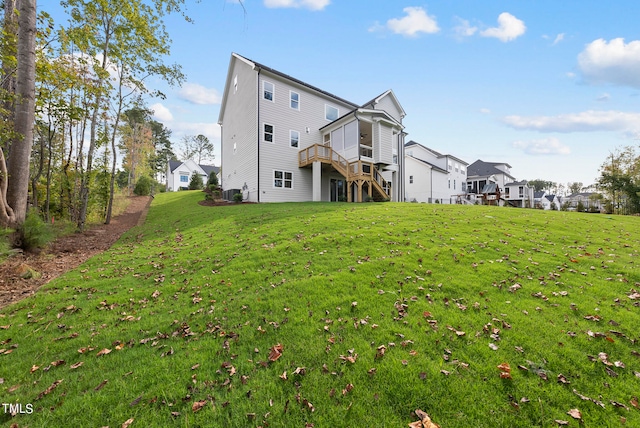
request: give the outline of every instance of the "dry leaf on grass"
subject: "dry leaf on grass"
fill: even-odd
[[[572,409],[566,413],[577,420],[581,420],[582,419],[582,415],[580,411],[577,409]]]
[[[133,423],[134,419],[135,418],[130,418],[122,424],[121,428],[127,428]]]
[[[425,412],[419,409],[416,409],[415,412],[416,415],[420,420],[409,424],[409,427],[414,428],[440,428],[440,426],[432,421],[429,415]]]
[[[270,348],[269,361],[273,362],[280,358],[282,356],[283,346],[283,345],[279,343]]]

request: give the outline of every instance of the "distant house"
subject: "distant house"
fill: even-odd
[[[534,204],[534,189],[527,184],[529,183],[526,180],[522,181],[516,181],[505,183],[503,197],[505,203],[511,206],[522,208],[532,208]]]
[[[538,191],[534,193],[534,200],[533,207],[538,209],[549,210],[553,209],[560,210],[561,206],[561,202],[557,195],[551,194],[547,194],[546,191]]]
[[[414,141],[409,141],[405,146],[405,199],[409,201],[435,203],[456,203],[459,196],[466,193],[466,180],[468,163],[454,156],[442,154]]]
[[[387,90],[364,104],[356,104],[265,65],[233,53],[231,57],[218,122],[221,127],[222,179],[223,197],[229,198],[236,193],[242,193],[244,199],[256,202],[338,201],[359,202],[370,199],[404,200],[404,128],[402,121],[406,114],[392,90]]]
[[[603,208],[603,200],[600,193],[592,192],[583,192],[581,193],[575,193],[564,198],[564,202],[568,202],[568,206],[571,208],[577,209],[580,203],[586,211],[593,210],[601,211]]]
[[[486,162],[481,160],[478,160],[467,167],[467,192],[481,199],[488,195],[493,199],[495,199],[494,195],[503,194],[504,192],[505,184],[514,182],[515,178],[510,174],[511,166],[507,163]],[[492,186],[486,187],[489,185],[496,185]]]
[[[191,160],[183,161],[171,160],[168,165],[166,177],[167,177],[166,188],[169,191],[175,191],[188,188],[193,172],[198,173],[203,178],[203,182],[206,183],[211,172],[219,174],[220,168],[215,166],[207,165],[198,165],[195,161]]]

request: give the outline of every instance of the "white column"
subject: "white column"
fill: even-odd
[[[314,161],[312,165],[312,193],[313,201],[321,201],[321,161]]]

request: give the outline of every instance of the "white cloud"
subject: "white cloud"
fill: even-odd
[[[565,34],[563,33],[561,33],[557,35],[553,43],[553,45],[555,45],[559,43],[564,40]]]
[[[306,8],[315,11],[323,10],[327,6],[330,4],[330,0],[264,0],[264,5],[269,8]]]
[[[485,114],[490,114],[491,112],[492,111],[488,108],[482,108],[478,111],[480,111],[480,113]]]
[[[600,101],[601,102],[605,101],[609,101],[610,99],[611,98],[609,93],[604,93],[602,94],[596,98],[596,101]]]
[[[185,83],[179,91],[179,97],[194,104],[203,105],[221,104],[221,95],[214,89],[205,87],[201,85],[192,83]]]
[[[638,129],[640,125],[640,113],[629,113],[617,111],[604,111],[591,110],[580,113],[566,114],[554,116],[535,116],[529,117],[513,115],[503,118],[503,122],[510,127],[520,130],[533,130],[543,132],[559,132],[563,133],[576,132],[613,131],[627,131],[631,129]]]
[[[461,38],[464,37],[468,37],[472,36],[477,32],[478,28],[470,25],[469,21],[458,17],[454,17],[458,24],[453,28],[453,30],[456,36]]]
[[[165,122],[170,122],[173,120],[173,116],[169,109],[159,102],[150,106],[151,110],[154,110],[153,116],[160,121]]]
[[[436,33],[440,31],[435,17],[427,14],[426,10],[421,7],[407,7],[402,10],[406,13],[406,16],[399,18],[395,18],[387,20],[387,27],[396,34],[400,34],[407,37],[417,37],[421,33],[425,33],[429,34]]]
[[[526,29],[524,22],[507,12],[502,12],[498,18],[499,27],[492,27],[480,32],[480,36],[497,38],[503,42],[507,42],[515,39],[525,33]]]
[[[526,153],[532,155],[567,155],[571,153],[571,151],[569,147],[562,144],[557,138],[552,137],[550,138],[527,141],[516,141],[511,144],[515,148],[521,149]]]
[[[604,83],[612,83],[618,85],[640,88],[640,41],[632,41],[626,44],[623,38],[617,38],[608,42],[603,39],[596,40],[587,45],[585,49],[578,56],[578,65],[586,81],[597,84]]]

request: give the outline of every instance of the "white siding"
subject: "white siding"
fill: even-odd
[[[373,150],[374,154],[374,163],[392,164],[393,158],[393,132],[391,127],[382,122],[378,122],[373,124],[374,136]]]
[[[231,82],[227,82],[226,95],[227,99],[222,122],[222,166],[221,180],[223,190],[232,189],[244,189],[245,196],[251,201],[257,201],[258,173],[257,154],[256,147],[258,138],[257,97],[258,88],[257,73],[245,62],[232,57],[232,62],[230,66]],[[237,91],[233,85],[237,81]]]
[[[260,123],[265,122],[274,125],[274,139],[273,143],[260,142],[260,202],[312,201],[312,179],[311,168],[298,168],[298,156],[299,150],[322,142],[322,136],[319,129],[329,123],[325,118],[325,103],[338,108],[340,117],[348,112],[354,107],[339,102],[310,90],[305,86],[300,85],[268,72],[262,71],[259,76],[261,87],[263,79],[275,85],[273,102],[262,99],[261,93],[258,100],[259,104]],[[275,188],[273,184],[273,170],[289,171],[293,173],[293,189]],[[300,132],[299,148],[291,148],[289,142],[289,130],[295,130]],[[290,91],[298,92],[299,96],[299,110],[290,108]],[[325,195],[323,191],[323,200]]]
[[[396,104],[393,100],[393,96],[389,93],[379,100],[378,104],[376,104],[374,108],[377,110],[382,110],[386,112],[396,120],[401,123],[402,121],[401,111],[398,108]]]

